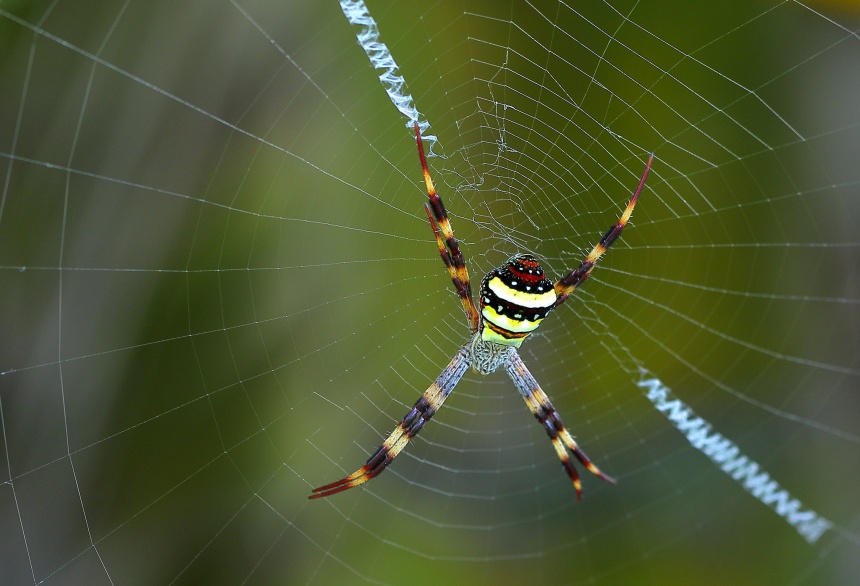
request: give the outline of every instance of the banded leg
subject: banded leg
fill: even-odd
[[[463,346],[439,376],[423,394],[389,436],[360,469],[342,479],[330,484],[313,489],[310,499],[326,497],[365,483],[381,473],[405,447],[411,439],[416,435],[438,410],[464,374],[469,365],[467,346]]]
[[[415,121],[416,141],[429,201],[424,204],[437,244],[442,259],[451,278],[466,314],[470,332],[474,334],[479,330],[480,317],[473,300],[469,275],[459,244],[454,236],[446,210],[442,201],[436,191],[430,175],[426,161],[419,126]]]
[[[630,218],[639,196],[644,187],[647,178],[654,158],[652,153],[649,158],[636,190],[622,215],[616,224],[611,227],[594,247],[579,267],[557,282],[554,287],[557,297],[554,307],[556,307],[565,301],[570,294],[584,281],[588,278],[597,262],[620,235]]]
[[[564,426],[563,422],[547,396],[542,390],[517,353],[513,351],[506,366],[507,372],[525,401],[530,410],[546,431],[561,462],[572,481],[577,494],[577,500],[582,501],[582,488],[579,476],[570,458],[568,450],[573,453],[577,460],[591,472],[602,479],[615,485],[615,479],[601,472],[584,453]]]

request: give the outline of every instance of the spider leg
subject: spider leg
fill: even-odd
[[[582,488],[579,476],[570,458],[568,451],[572,452],[576,459],[592,473],[609,483],[616,484],[615,479],[601,472],[597,466],[593,464],[587,456],[581,449],[567,430],[549,398],[540,387],[516,352],[512,352],[506,365],[506,370],[531,411],[546,431],[561,462],[572,481],[577,494],[577,500],[582,501]]]
[[[469,275],[459,244],[453,233],[445,207],[433,184],[427,165],[418,123],[415,122],[416,141],[429,201],[424,204],[442,259],[451,278],[466,314],[470,332],[474,334],[479,330],[480,317],[473,300]]]
[[[594,247],[579,267],[557,282],[554,287],[558,297],[553,307],[556,307],[565,301],[570,294],[584,281],[588,278],[597,262],[620,235],[630,218],[639,196],[643,189],[651,167],[654,157],[652,153],[648,160],[644,171],[629,203],[616,224],[611,227]]]
[[[363,466],[351,474],[338,481],[313,489],[310,499],[326,497],[363,484],[378,475],[388,466],[440,408],[448,396],[462,377],[469,365],[467,346],[463,346],[438,377],[415,403],[411,409],[379,448],[371,456]]]

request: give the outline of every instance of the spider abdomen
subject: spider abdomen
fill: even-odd
[[[480,302],[482,321],[481,340],[509,346],[519,347],[527,335],[533,331],[554,307],[557,299],[553,284],[545,275],[540,263],[532,255],[517,255],[509,259],[506,263],[487,274],[482,281],[480,291]]]

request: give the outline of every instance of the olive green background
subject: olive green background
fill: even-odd
[[[571,269],[620,213],[651,151],[657,158],[632,223],[584,288],[531,336],[521,354],[591,458],[620,481],[613,487],[585,474],[585,501],[579,506],[547,440],[504,375],[467,375],[442,410],[388,471],[365,487],[322,501],[307,501],[310,490],[357,469],[466,339],[464,320],[427,227],[414,137],[389,100],[336,2],[0,2],[0,292],[0,442],[0,582],[7,584],[497,584],[548,583],[839,584],[858,580],[860,300],[860,164],[860,45],[857,14],[839,6],[752,2],[370,2],[371,12],[437,142],[430,163],[475,280],[514,252],[535,252],[552,276]],[[805,504],[836,524],[815,547],[692,448],[635,387],[642,367],[648,369]]]

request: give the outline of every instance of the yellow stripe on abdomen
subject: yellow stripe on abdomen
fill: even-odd
[[[501,299],[518,305],[524,308],[534,309],[539,308],[550,308],[556,300],[557,296],[551,284],[548,290],[534,293],[522,291],[504,283],[500,277],[494,276],[487,282],[487,286],[491,290]],[[515,281],[513,282],[519,285],[519,282]]]
[[[503,329],[513,333],[529,333],[538,327],[542,319],[538,319],[534,321],[529,321],[522,319],[511,318],[503,314],[498,313],[493,307],[485,306],[481,312],[484,319]]]

